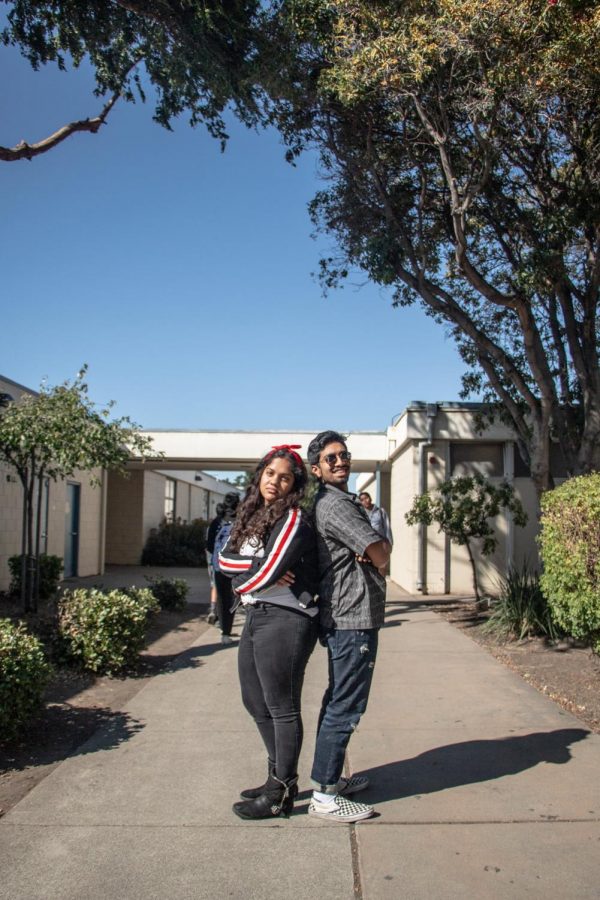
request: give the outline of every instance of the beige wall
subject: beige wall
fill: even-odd
[[[151,530],[157,528],[165,517],[165,493],[167,476],[156,471],[131,470],[128,478],[110,473],[107,506],[106,562],[110,564],[133,565],[140,564],[143,549]],[[188,481],[174,479],[176,484],[175,516],[186,523],[198,518],[205,519],[208,500],[208,491]]]
[[[416,448],[412,444],[393,462],[391,474],[391,499],[389,511],[394,542],[390,563],[390,577],[407,590],[412,591],[416,589],[417,571],[417,552],[416,529],[409,527],[406,523],[404,517],[418,491],[418,467],[415,462]]]
[[[209,496],[210,492],[198,485],[180,479],[176,479],[177,484],[176,491],[176,499],[175,516],[185,522],[191,522],[197,519],[207,520],[209,517]],[[220,501],[222,495],[217,495],[216,503]]]
[[[101,549],[102,533],[102,486],[90,484],[90,473],[77,472],[67,481],[81,485],[80,502],[79,547],[77,574],[81,577],[98,574],[102,571]],[[48,552],[64,557],[65,549],[65,517],[66,495],[65,482],[55,485],[50,483],[48,542]],[[100,475],[99,469],[95,474]]]
[[[0,462],[0,590],[7,590],[10,582],[10,576],[8,566],[8,557],[20,553],[21,545],[22,497],[22,487],[13,469],[4,463]]]
[[[207,521],[209,517],[209,492],[203,488],[197,487],[192,487],[190,516],[190,520],[200,519]]]
[[[391,518],[395,541],[390,566],[390,575],[395,582],[412,592],[417,590],[419,541],[417,526],[408,527],[403,519],[419,489],[419,441],[407,439],[392,462],[392,480]],[[485,592],[497,593],[500,577],[506,573],[509,563],[519,566],[525,563],[532,569],[538,567],[536,536],[538,532],[538,512],[536,494],[530,479],[518,478],[514,480],[515,491],[528,515],[528,524],[524,529],[511,524],[505,514],[500,515],[494,525],[499,544],[492,557],[484,557],[479,550],[478,541],[473,544],[480,588]],[[472,571],[466,548],[450,542],[432,525],[426,531],[425,576],[428,593],[472,593]],[[427,487],[432,490],[445,478],[450,476],[450,446],[454,440],[464,442],[467,435],[464,414],[457,414],[455,422],[448,411],[435,422],[444,437],[426,450],[427,462]],[[501,443],[507,439],[507,431],[496,427],[492,434],[470,442],[473,446],[479,443]],[[413,430],[422,440],[426,435],[426,426],[421,422]],[[469,472],[469,464],[460,465],[455,474]],[[500,477],[490,477],[492,482],[500,482]]]
[[[134,561],[139,562],[143,545],[142,536],[142,517],[144,494],[144,471],[132,471],[126,477],[113,472],[108,473],[106,541],[106,563],[111,564],[130,564]]]
[[[145,473],[142,527],[142,545],[139,552],[138,563],[141,556],[141,552],[151,530],[158,527],[160,523],[164,520],[165,510],[165,488],[166,478],[158,473],[151,471]],[[187,485],[183,485],[184,490]]]
[[[98,574],[102,568],[101,550],[102,546],[102,486],[91,486],[90,473],[76,472],[69,481],[81,485],[78,574],[82,576]],[[0,464],[0,590],[7,590],[10,582],[8,557],[21,552],[22,504],[22,487],[13,469],[5,464]],[[65,552],[65,520],[66,492],[65,481],[50,482],[48,497],[48,533],[46,553],[64,558]],[[100,471],[96,470],[95,474],[100,477]]]
[[[103,516],[104,512],[103,487],[91,485],[91,477],[103,481],[100,469],[89,472],[77,472],[68,480],[80,485],[80,507],[78,572],[80,576],[99,574],[103,567]],[[21,483],[13,469],[5,463],[0,463],[0,590],[7,590],[10,582],[10,574],[8,568],[8,557],[21,553],[22,514],[23,506]],[[63,481],[50,481],[48,495],[48,525],[46,553],[65,558],[65,529],[66,487]],[[0,378],[0,391],[8,393],[16,400],[25,395],[34,393],[23,386],[4,378]]]

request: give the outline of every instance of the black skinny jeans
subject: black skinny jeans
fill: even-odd
[[[219,624],[223,635],[231,635],[234,618],[234,613],[231,612],[231,608],[236,601],[235,600],[230,577],[225,576],[221,572],[215,571],[215,584],[217,592],[217,608]]]
[[[275,767],[275,774],[281,780],[287,781],[296,776],[303,735],[301,712],[301,695],[306,665],[315,646],[318,632],[318,617],[311,617],[287,608],[265,603],[247,606],[246,620],[239,645],[238,664],[242,698],[245,707],[254,719],[267,751],[269,763]]]

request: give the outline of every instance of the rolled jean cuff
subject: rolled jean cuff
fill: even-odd
[[[311,778],[310,782],[314,789],[322,793],[327,794],[334,795],[338,793],[338,781],[333,785],[323,785]]]

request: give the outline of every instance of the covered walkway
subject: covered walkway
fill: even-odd
[[[159,430],[141,432],[151,438],[155,449],[164,454],[164,459],[134,460],[130,463],[131,467],[171,469],[200,469],[226,471],[246,470],[255,466],[258,461],[271,447],[282,443],[299,444],[302,457],[306,460],[306,450],[316,431],[293,432],[267,431],[200,431]],[[353,456],[352,468],[354,472],[389,471],[387,432],[350,432],[347,439],[348,446]]]

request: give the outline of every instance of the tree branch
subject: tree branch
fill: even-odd
[[[465,232],[465,212],[473,200],[472,196],[461,199],[457,183],[446,147],[446,137],[437,130],[431,121],[417,95],[412,95],[412,99],[419,118],[433,143],[439,155],[441,166],[451,199],[451,212],[455,233],[455,253],[458,264],[473,287],[484,297],[499,306],[516,310],[522,302],[518,297],[505,295],[490,284],[473,265],[469,258],[467,250],[467,240]]]
[[[22,141],[13,148],[0,147],[0,161],[11,162],[26,159],[30,160],[52,149],[77,132],[89,132],[95,134],[106,121],[109,114],[122,93],[123,87],[129,74],[141,61],[143,57],[139,55],[128,67],[123,74],[121,80],[121,89],[113,94],[103,108],[100,114],[96,117],[75,121],[62,127],[46,138],[34,144]]]
[[[34,144],[22,141],[13,148],[0,147],[0,161],[12,162],[24,159],[30,160],[52,149],[77,132],[89,132],[95,134],[104,123],[111,110],[121,95],[116,92],[102,110],[100,115],[94,118],[75,121],[61,128],[46,138]]]

